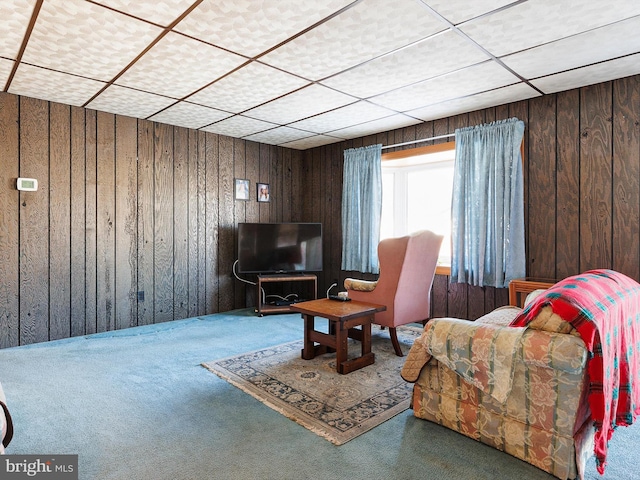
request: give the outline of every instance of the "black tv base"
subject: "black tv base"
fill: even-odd
[[[260,317],[265,314],[288,313],[291,311],[289,305],[295,301],[278,303],[286,303],[281,305],[275,304],[263,303],[263,296],[262,294],[263,284],[267,283],[290,282],[304,281],[313,282],[313,299],[317,299],[317,276],[313,274],[306,274],[294,273],[290,274],[279,274],[257,275],[257,306],[255,310]],[[298,299],[297,302],[302,301]]]

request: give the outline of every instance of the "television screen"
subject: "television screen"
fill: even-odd
[[[322,225],[318,223],[238,223],[238,271],[242,273],[281,273],[322,271]]]

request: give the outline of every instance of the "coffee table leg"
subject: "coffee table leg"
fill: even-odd
[[[335,323],[336,337],[336,368],[338,373],[345,373],[343,364],[348,358],[348,329],[349,328],[345,327],[343,320]]]
[[[303,348],[301,353],[301,357],[306,360],[314,359],[315,353],[314,342],[310,340],[310,332],[314,330],[314,316],[307,314],[303,314],[304,322],[304,341]]]
[[[363,356],[371,352],[371,327],[373,319],[373,315],[371,315],[369,319],[361,326],[362,330],[361,351]]]

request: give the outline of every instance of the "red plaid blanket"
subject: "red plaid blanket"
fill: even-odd
[[[596,428],[595,441],[595,454],[598,472],[604,474],[608,443],[616,426],[629,426],[640,412],[640,284],[620,273],[609,270],[593,270],[560,281],[535,299],[510,325],[525,326],[534,319],[542,307],[550,305],[555,313],[568,322],[578,331],[589,352],[588,366],[589,384],[588,401]]]

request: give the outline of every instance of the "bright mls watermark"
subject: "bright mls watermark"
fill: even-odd
[[[78,455],[4,455],[0,457],[0,480],[36,479],[59,480],[78,480]]]

